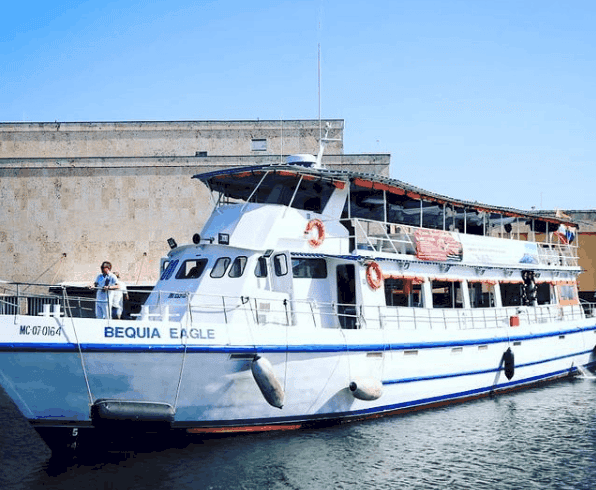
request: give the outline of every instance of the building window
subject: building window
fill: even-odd
[[[265,139],[252,139],[251,144],[251,150],[254,151],[267,151],[267,140]]]

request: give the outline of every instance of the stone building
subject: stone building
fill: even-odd
[[[578,286],[581,298],[590,302],[596,302],[595,294],[596,290],[596,210],[566,210],[562,212],[571,218],[574,222],[578,224],[578,237],[577,242],[579,261],[579,266],[585,271],[578,277]],[[549,212],[547,210],[544,214],[557,214],[553,211]]]
[[[127,284],[151,284],[157,280],[160,259],[169,250],[167,239],[172,236],[179,243],[189,242],[193,234],[201,229],[211,210],[207,189],[191,176],[225,166],[248,165],[283,161],[285,155],[300,153],[317,154],[321,133],[329,138],[323,161],[329,168],[349,168],[388,175],[390,155],[386,154],[343,154],[344,121],[340,119],[323,120],[261,121],[204,121],[148,122],[0,123],[0,280],[54,284],[60,282],[91,282],[103,260],[110,260]]]

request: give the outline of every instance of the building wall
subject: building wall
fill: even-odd
[[[331,119],[327,120],[257,121],[191,121],[169,122],[110,122],[0,123],[0,158],[127,157],[152,156],[194,156],[199,152],[205,152],[209,156],[229,156],[266,154],[271,155],[304,153],[317,154],[320,130],[331,140],[327,145],[326,154],[343,154],[343,120]],[[259,142],[255,151],[255,141]]]
[[[131,283],[156,281],[160,257],[168,251],[167,238],[174,237],[178,243],[190,242],[192,235],[200,231],[211,210],[207,188],[197,180],[191,180],[192,175],[241,163],[254,165],[267,162],[267,157],[244,157],[240,159],[226,157],[188,158],[177,157],[155,158],[68,159],[4,161],[0,167],[0,202],[3,212],[0,218],[0,260],[3,279],[27,282],[40,281],[48,283],[90,280],[102,260],[110,260],[126,281]],[[355,168],[366,171],[387,173],[389,155],[344,155],[326,158],[329,168]]]
[[[0,279],[53,283],[63,281],[90,281],[102,260],[110,260],[125,280],[132,283],[153,282],[157,278],[159,258],[168,251],[166,239],[171,236],[183,243],[202,227],[209,214],[209,198],[203,184],[189,179],[193,174],[211,170],[215,167],[282,161],[281,154],[317,153],[321,131],[331,140],[326,146],[327,160],[334,160],[341,165],[361,165],[371,171],[388,172],[389,156],[343,156],[343,119],[325,120],[257,121],[92,122],[0,123],[0,242]]]
[[[579,277],[579,291],[585,293],[592,293],[596,291],[596,232],[580,232],[578,244],[579,248],[579,265],[585,270]],[[596,301],[593,294],[588,295],[591,301]]]
[[[596,210],[565,210],[562,212],[578,224],[578,264],[583,270],[578,279],[578,287],[581,297],[592,302],[595,301],[594,296],[596,289]]]

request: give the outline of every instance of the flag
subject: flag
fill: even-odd
[[[558,229],[558,230],[554,232],[554,235],[558,237],[562,244],[570,244],[575,238],[575,228],[571,228],[561,224]]]

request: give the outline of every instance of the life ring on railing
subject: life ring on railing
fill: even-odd
[[[369,263],[366,270],[366,278],[369,286],[374,290],[380,289],[382,283],[383,277],[381,268],[378,263],[373,261],[373,262]]]
[[[305,235],[310,235],[312,230],[316,230],[316,237],[312,236],[309,238],[308,242],[312,247],[316,247],[320,246],[323,242],[325,238],[325,229],[324,225],[322,221],[318,219],[311,219],[307,224],[306,228],[304,232]]]

